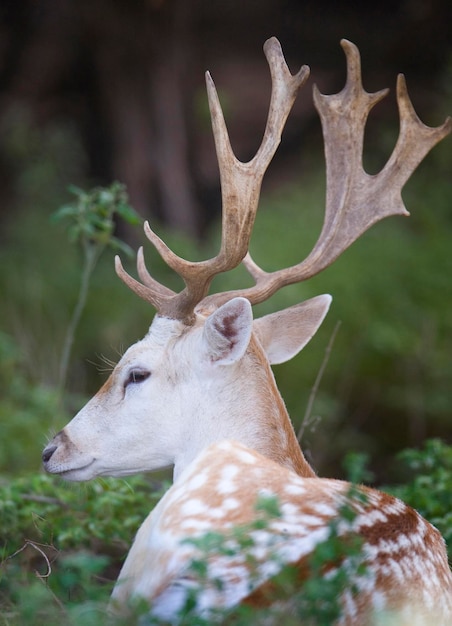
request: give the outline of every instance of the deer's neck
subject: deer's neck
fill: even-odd
[[[315,472],[305,458],[301,449],[285,405],[278,388],[268,360],[258,342],[253,338],[251,342],[251,351],[256,363],[257,374],[252,379],[256,381],[255,388],[256,403],[259,403],[259,411],[256,417],[256,425],[259,430],[256,445],[252,446],[256,450],[281,465],[287,467],[301,476],[308,477],[315,477]]]
[[[225,380],[224,371],[221,375],[222,388],[209,395],[209,405],[198,410],[187,423],[187,428],[181,439],[180,452],[175,459],[174,480],[178,477],[185,467],[206,447],[215,441],[226,439],[236,440],[300,475],[306,477],[316,476],[314,471],[306,460],[301,450],[283,400],[276,385],[272,370],[262,349],[256,340],[252,337],[250,347],[239,369],[231,374],[231,380]],[[204,412],[201,420],[199,412]]]

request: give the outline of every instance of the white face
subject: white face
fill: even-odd
[[[177,447],[177,433],[181,426],[175,423],[181,419],[181,391],[190,379],[197,376],[192,363],[185,362],[184,355],[191,352],[185,344],[195,343],[201,334],[200,329],[180,338],[181,328],[180,322],[156,317],[147,336],[127,350],[102,388],[49,445],[58,445],[46,465],[47,471],[60,474],[70,480],[87,480],[96,476],[123,476],[171,465],[174,461],[174,454]],[[173,365],[177,354],[178,363],[177,372]]]
[[[120,361],[103,387],[73,419],[49,444],[43,452],[44,469],[74,481],[87,480],[97,476],[122,476],[164,468],[175,463],[177,459],[187,455],[187,446],[200,447],[202,437],[211,437],[216,424],[209,418],[218,397],[222,397],[221,386],[228,385],[228,372],[219,372],[219,365],[236,365],[246,351],[252,330],[251,307],[247,301],[239,298],[234,310],[227,306],[223,315],[213,314],[206,322],[200,317],[194,326],[187,327],[182,322],[156,316],[146,337],[129,348]]]

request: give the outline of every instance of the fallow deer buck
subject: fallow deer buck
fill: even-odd
[[[141,248],[136,262],[141,283],[128,275],[117,257],[115,270],[128,287],[158,310],[147,335],[127,350],[101,389],[43,451],[44,469],[74,482],[102,476],[124,476],[174,465],[174,483],[142,525],[131,548],[113,593],[113,605],[125,607],[131,598],[145,598],[152,614],[175,623],[197,581],[190,564],[199,554],[199,548],[190,540],[210,531],[227,535],[235,525],[246,527],[255,519],[258,494],[276,495],[281,512],[262,530],[253,530],[255,571],[251,572],[247,556],[226,552],[210,556],[196,602],[198,614],[208,616],[217,608],[262,601],[274,575],[287,562],[297,566],[301,583],[308,575],[308,559],[317,544],[324,539],[350,488],[348,483],[316,477],[300,449],[269,364],[288,361],[302,349],[319,327],[332,301],[327,294],[253,321],[251,305],[264,301],[282,287],[312,277],[330,264],[372,224],[389,215],[408,215],[401,198],[401,188],[430,149],[451,131],[451,119],[438,128],[427,127],[419,120],[408,97],[403,76],[396,83],[401,131],[392,155],[378,175],[367,175],[362,166],[363,137],[367,115],[388,90],[368,94],[362,87],[359,51],[350,41],[342,41],[348,68],[345,88],[336,95],[323,95],[314,87],[314,101],[323,126],[327,172],[326,212],[322,232],[312,252],[300,264],[267,274],[251,260],[248,250],[263,175],[277,148],[284,124],[300,87],[306,82],[309,71],[305,65],[294,76],[289,72],[278,41],[272,37],[264,47],[273,81],[268,119],[262,144],[250,163],[239,162],[232,151],[214,84],[207,73],[207,89],[222,186],[223,224],[221,248],[217,257],[203,262],[189,262],[175,255],[145,223],[145,233],[167,264],[184,279],[185,287],[178,295],[152,278],[146,269]],[[391,496],[363,487],[364,499],[354,501],[355,517],[351,530],[362,537],[367,575],[350,582],[350,587],[343,590],[341,625],[368,625],[375,610],[396,610],[404,624],[452,624],[452,579],[442,535],[411,508]],[[253,287],[208,296],[212,277],[236,267],[242,260],[255,282]]]

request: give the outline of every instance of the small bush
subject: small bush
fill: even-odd
[[[452,563],[452,446],[438,439],[433,439],[427,441],[421,449],[406,449],[399,453],[398,458],[404,469],[408,481],[404,484],[386,487],[387,491],[398,497],[414,508],[429,521],[437,527],[445,539],[448,546],[450,560]]]
[[[61,624],[63,614],[65,624],[101,624],[93,618],[87,622],[86,614],[105,614],[105,606],[122,562],[138,528],[161,494],[160,487],[143,477],[135,477],[128,480],[98,480],[86,485],[69,485],[54,477],[41,474],[12,479],[0,479],[0,526],[1,530],[0,613],[8,616],[7,624],[22,626],[26,624]]]

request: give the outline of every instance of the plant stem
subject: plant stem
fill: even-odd
[[[304,433],[304,431],[310,422],[312,409],[318,389],[331,354],[332,348],[341,323],[339,320],[336,324],[327,346],[323,360],[310,393],[308,402],[304,416],[297,434],[297,438],[300,443]]]
[[[66,383],[70,358],[77,327],[86,304],[89,288],[90,279],[100,253],[98,247],[88,242],[83,246],[84,254],[84,264],[80,288],[76,305],[74,309],[72,317],[65,336],[59,370],[58,390],[61,398]]]

